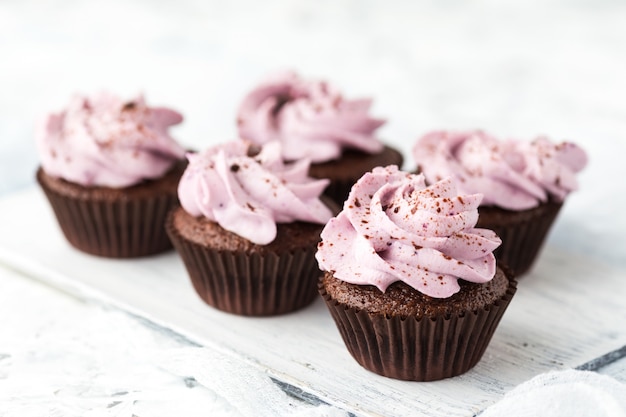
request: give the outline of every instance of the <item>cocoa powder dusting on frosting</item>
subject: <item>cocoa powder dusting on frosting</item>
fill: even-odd
[[[328,222],[322,233],[323,242],[335,242],[333,250],[326,245],[318,247],[317,259],[322,270],[333,270],[335,278],[354,284],[376,286],[383,292],[394,282],[401,281],[429,296],[439,298],[448,297],[460,290],[458,280],[479,283],[489,282],[495,272],[495,259],[492,252],[500,244],[500,240],[492,231],[474,228],[478,217],[477,207],[482,199],[481,195],[464,195],[459,199],[455,184],[450,178],[426,187],[423,176],[404,173],[393,166],[378,168],[366,174],[354,185],[342,212]],[[386,211],[382,208],[392,206],[393,210]]]

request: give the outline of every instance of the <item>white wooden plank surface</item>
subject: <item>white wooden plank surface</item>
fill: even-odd
[[[624,358],[612,363],[605,367],[600,370],[600,373],[611,376],[621,382],[626,383],[626,359]]]
[[[0,261],[82,298],[93,298],[123,308],[182,334],[203,345],[234,356],[259,367],[278,380],[291,384],[358,415],[424,415],[471,416],[493,403],[514,386],[544,371],[578,366],[592,359],[626,344],[626,310],[623,306],[626,284],[625,273],[607,267],[595,260],[571,256],[548,246],[532,274],[524,278],[482,361],[467,374],[447,380],[429,383],[396,381],[372,374],[359,367],[348,354],[331,319],[320,300],[305,310],[281,317],[257,319],[227,315],[204,305],[195,295],[180,261],[175,253],[139,260],[106,260],[85,255],[72,249],[64,240],[41,193],[36,188],[0,199]]]

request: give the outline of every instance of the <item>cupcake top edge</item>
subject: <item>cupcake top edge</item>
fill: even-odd
[[[378,167],[361,177],[353,187],[342,211],[328,222],[323,231],[316,257],[322,270],[332,272],[334,277],[349,283],[361,285],[374,285],[384,292],[393,282],[402,281],[424,294],[436,298],[447,298],[460,290],[458,279],[476,283],[488,282],[494,277],[497,263],[492,252],[502,243],[493,231],[475,228],[478,217],[478,207],[482,199],[481,194],[459,194],[454,179],[447,178],[426,187],[424,176],[400,171],[395,165],[385,167]]]
[[[285,163],[281,156],[281,144],[275,141],[259,146],[240,140],[236,140],[208,148],[200,153],[188,153],[189,164],[184,173],[179,184],[178,193],[182,208],[192,216],[203,216],[230,231],[256,244],[263,245],[270,243],[276,238],[276,224],[298,221],[322,224],[326,223],[332,216],[332,212],[319,198],[328,184],[328,179],[316,180],[308,176],[310,161],[306,159]]]
[[[375,136],[376,130],[386,121],[373,117],[369,114],[372,100],[368,98],[348,99],[332,85],[325,81],[304,79],[291,70],[271,75],[250,91],[241,102],[237,115],[237,124],[240,137],[258,144],[262,144],[272,140],[279,140],[283,146],[282,151],[284,160],[293,160],[309,157],[314,164],[340,158],[344,149],[354,149],[373,154],[382,151],[384,145]]]
[[[142,94],[127,101],[105,91],[90,96],[74,95],[65,110],[48,114],[36,124],[35,139],[42,167],[46,174],[85,186],[101,186],[115,188],[123,188],[137,184],[145,180],[156,179],[164,175],[179,160],[184,159],[185,149],[169,135],[168,127],[181,123],[183,119],[181,114],[169,108],[148,106]]]
[[[463,192],[484,194],[483,205],[495,206],[510,210],[523,210],[533,208],[550,199],[561,202],[571,192],[579,189],[576,175],[587,165],[588,159],[584,150],[572,142],[554,143],[544,136],[528,141],[508,139],[500,140],[481,130],[472,131],[433,131],[419,138],[413,148],[413,156],[429,184],[449,176],[457,179],[459,188]]]

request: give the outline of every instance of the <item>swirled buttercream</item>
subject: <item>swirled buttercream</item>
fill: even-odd
[[[443,298],[448,297],[459,291],[458,279],[476,283],[483,283],[492,279],[495,273],[496,263],[492,252],[502,241],[490,230],[474,228],[478,218],[477,208],[482,200],[481,194],[463,195],[458,194],[453,180],[448,178],[426,187],[424,177],[399,171],[395,165],[383,168],[379,167],[364,175],[354,186],[339,215],[329,221],[322,232],[322,241],[318,246],[316,257],[322,270],[331,271],[335,277],[349,283],[364,285],[374,285],[384,292],[391,283],[401,281],[430,297]]]
[[[323,224],[332,217],[331,210],[318,198],[328,184],[328,180],[315,180],[308,177],[309,161],[304,159],[289,163],[284,163],[281,157],[280,142],[270,142],[258,149],[244,141],[234,141],[210,148],[200,153],[188,153],[189,164],[179,184],[179,199],[184,210],[196,217],[203,216],[212,221],[216,222],[225,229],[235,233],[257,244],[263,245],[272,242],[276,236],[276,223],[285,223],[300,221]]]
[[[283,156],[287,161],[308,157],[314,164],[340,158],[343,149],[356,149],[368,153],[377,153],[383,149],[383,144],[374,137],[374,133],[384,122],[369,115],[371,99],[348,99],[325,81],[311,80],[304,80],[291,71],[270,77],[250,92],[243,100],[238,111],[237,123],[240,137],[261,145],[271,140],[279,140],[283,146]]]
[[[543,136],[531,141],[505,140],[501,141],[482,131],[456,132],[436,131],[427,134],[417,141],[413,149],[413,155],[428,183],[447,177],[457,178],[460,191],[467,193],[480,193],[484,194],[483,205],[492,205],[511,210],[522,210],[532,208],[551,198],[557,201],[562,201],[568,193],[578,188],[576,174],[586,166],[587,157],[584,151],[575,144],[567,142],[555,144]]]
[[[100,93],[92,97],[74,96],[64,111],[47,115],[36,127],[36,141],[43,169],[48,175],[86,186],[100,186],[120,188],[137,184],[144,180],[158,178],[165,174],[177,160],[183,159],[185,151],[168,133],[168,127],[182,122],[182,116],[177,112],[166,108],[148,107],[142,95],[128,102],[107,93]]]

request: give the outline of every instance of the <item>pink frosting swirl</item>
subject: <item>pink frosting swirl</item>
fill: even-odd
[[[484,193],[483,205],[492,205],[511,210],[522,210],[532,208],[551,198],[557,201],[562,201],[568,193],[578,188],[576,174],[587,165],[587,157],[584,151],[575,144],[567,142],[555,144],[544,137],[539,137],[532,142],[512,140],[498,140],[483,131],[456,132],[436,131],[427,134],[418,140],[413,149],[413,155],[428,182],[434,182],[446,177],[455,177],[458,181],[459,189],[465,193]]]
[[[182,208],[194,217],[203,216],[210,220],[256,244],[263,245],[272,242],[276,236],[276,223],[285,223],[300,221],[323,224],[333,216],[330,209],[318,199],[328,184],[329,180],[314,180],[308,176],[310,161],[303,159],[285,165],[281,157],[280,142],[271,142],[263,146],[258,153],[246,141],[235,141],[209,148],[202,153],[188,154],[189,164],[179,184],[178,193]]]
[[[442,298],[448,297],[459,291],[458,278],[479,284],[491,280],[495,274],[496,262],[492,251],[500,245],[501,241],[492,230],[474,228],[478,218],[478,207],[482,199],[481,194],[459,195],[454,182],[449,177],[426,188],[424,176],[402,172],[394,165],[383,168],[379,167],[366,174],[354,185],[341,213],[325,226],[316,256],[321,269],[332,272],[335,277],[350,283],[362,285],[374,285],[384,292],[389,285],[397,281],[402,281],[419,291],[431,297]]]
[[[134,185],[144,180],[159,178],[167,172],[176,161],[184,158],[185,150],[168,134],[168,127],[182,122],[182,117],[178,112],[165,108],[148,107],[141,95],[131,101],[124,101],[117,97],[106,93],[100,93],[92,97],[74,96],[65,111],[47,115],[36,128],[36,140],[43,170],[49,175],[87,186],[101,186],[119,188]]]
[[[383,120],[372,118],[369,114],[371,99],[348,100],[325,81],[311,80],[304,80],[292,72],[277,74],[268,79],[249,93],[241,103],[238,113],[238,125],[240,137],[258,144],[262,144],[272,140],[280,140],[283,146],[283,156],[287,161],[308,157],[314,164],[340,158],[343,149],[349,148],[371,153],[381,152],[383,144],[374,137],[375,130],[383,124]]]

